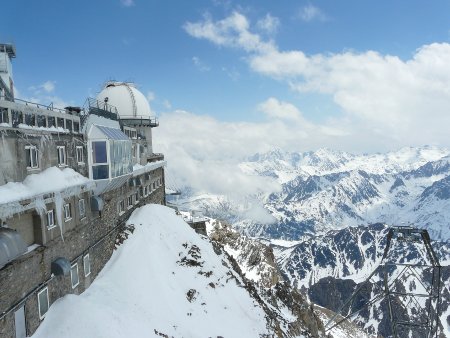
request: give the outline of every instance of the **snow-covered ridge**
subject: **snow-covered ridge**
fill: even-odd
[[[215,254],[210,243],[201,239],[172,209],[156,205],[148,205],[134,211],[128,222],[135,225],[135,231],[123,245],[119,247],[91,286],[82,295],[67,295],[53,304],[50,308],[43,323],[33,336],[34,338],[71,337],[121,338],[126,337],[159,337],[159,333],[172,337],[257,337],[267,332],[264,312],[243,288],[239,286],[232,272],[224,266],[220,256]],[[76,321],[68,313],[77,313]]]

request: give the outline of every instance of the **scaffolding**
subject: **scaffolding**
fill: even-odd
[[[379,265],[369,276],[365,281],[358,286],[352,295],[329,321],[326,325],[326,331],[330,330],[348,319],[353,318],[364,309],[368,309],[375,304],[380,304],[386,308],[389,315],[390,330],[392,338],[418,337],[429,338],[437,338],[439,329],[441,274],[441,266],[434,250],[427,230],[417,228],[409,226],[397,226],[389,229],[386,240],[386,245],[382,259]],[[365,299],[363,295],[370,294],[370,299]]]

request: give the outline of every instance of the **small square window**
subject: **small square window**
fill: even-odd
[[[49,302],[48,291],[48,287],[45,287],[45,288],[38,292],[38,304],[39,318],[42,319],[46,316],[45,315],[49,308]]]
[[[77,146],[76,149],[77,164],[84,164],[84,156],[83,147],[81,146]]]
[[[67,164],[66,161],[66,151],[65,146],[57,146],[58,158],[58,165],[61,166],[65,166]]]
[[[121,200],[118,205],[118,207],[119,215],[123,214],[125,211],[125,201],[123,200]]]
[[[74,287],[78,286],[79,282],[78,268],[78,264],[76,262],[75,264],[71,266],[71,282],[72,288],[76,288]]]
[[[64,205],[64,217],[65,221],[67,221],[71,220],[72,216],[71,215],[71,208],[70,203],[68,203]]]
[[[52,228],[56,227],[54,216],[54,210],[52,209],[47,212],[47,225],[48,229],[52,229]]]
[[[79,208],[79,213],[80,219],[85,217],[86,216],[85,205],[85,201],[84,199],[80,199],[78,202]]]
[[[86,277],[91,274],[90,258],[89,254],[86,254],[83,258],[84,276]]]
[[[39,167],[38,158],[38,151],[36,147],[37,146],[27,146],[25,147],[26,157],[27,169],[34,169]]]

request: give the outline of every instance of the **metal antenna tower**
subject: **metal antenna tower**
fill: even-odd
[[[427,338],[437,338],[439,329],[441,268],[439,261],[431,245],[431,241],[427,230],[406,226],[396,226],[389,229],[384,253],[380,264],[369,276],[365,281],[359,285],[352,295],[341,307],[326,325],[326,331],[330,330],[344,321],[355,316],[363,310],[368,309],[376,303],[384,302],[388,312],[391,332],[391,337],[396,338],[414,337]],[[370,299],[364,296],[370,294]]]

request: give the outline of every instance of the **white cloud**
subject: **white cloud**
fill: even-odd
[[[220,46],[228,46],[241,48],[249,52],[262,52],[265,50],[272,50],[272,43],[263,42],[257,34],[254,34],[249,31],[250,24],[245,16],[237,12],[233,12],[230,16],[222,20],[215,22],[213,22],[209,16],[206,16],[202,22],[193,23],[187,22],[183,27],[187,33],[194,37],[206,39]]]
[[[192,59],[192,61],[198,70],[202,72],[206,72],[210,70],[210,67],[206,65],[203,61],[201,61],[199,57],[195,56],[193,56]]]
[[[154,92],[150,91],[147,94],[147,100],[150,102],[154,100],[155,100],[156,96]]]
[[[293,105],[289,103],[283,102],[278,101],[277,99],[272,97],[258,106],[258,109],[267,115],[267,116],[284,120],[289,120],[298,121],[302,118],[299,110]]]
[[[154,145],[155,151],[164,153],[169,163],[168,169],[172,176],[178,178],[180,186],[190,186],[201,191],[238,196],[244,196],[261,192],[272,192],[280,187],[270,179],[245,175],[238,166],[241,161],[257,152],[264,152],[277,147],[288,150],[315,149],[340,137],[347,137],[345,131],[338,126],[331,122],[325,125],[317,125],[305,120],[298,109],[290,103],[282,102],[275,98],[270,98],[260,104],[259,108],[268,117],[262,122],[257,123],[245,122],[222,122],[209,116],[201,116],[184,111],[177,111],[161,114],[160,119],[160,126],[154,130]]]
[[[172,108],[172,104],[171,103],[168,99],[164,99],[162,103],[163,105],[166,109],[170,109]]]
[[[259,30],[272,34],[276,33],[280,24],[280,20],[276,17],[273,16],[269,13],[267,13],[266,16],[259,20],[258,20],[256,25]]]
[[[54,91],[55,87],[55,82],[53,81],[47,81],[41,85],[42,89],[48,93],[50,93]]]
[[[319,128],[322,135],[351,135],[354,141],[350,143],[348,137],[343,137],[327,145],[351,150],[359,150],[363,146],[367,147],[366,151],[394,148],[405,145],[441,144],[446,146],[450,145],[447,128],[450,122],[448,111],[450,104],[450,68],[447,63],[450,58],[450,43],[435,43],[420,47],[409,60],[401,60],[398,56],[384,55],[374,51],[308,55],[300,50],[280,50],[273,40],[266,41],[259,35],[252,32],[251,26],[245,15],[235,12],[226,18],[215,22],[208,17],[202,21],[185,26],[188,33],[195,37],[206,39],[219,46],[238,48],[247,53],[246,60],[253,71],[284,82],[294,91],[305,93],[317,93],[328,95],[336,105],[335,111],[341,113]],[[296,115],[292,109],[281,113],[292,118]],[[259,108],[268,113],[263,107],[276,102],[272,100]],[[276,109],[271,109],[272,114],[281,117]],[[326,137],[320,143],[325,143]]]
[[[236,69],[230,69],[226,67],[222,67],[222,71],[224,71],[227,75],[228,77],[234,81],[238,81],[241,75]]]
[[[300,19],[306,22],[309,22],[317,20],[318,21],[325,21],[327,20],[327,16],[325,15],[321,9],[310,4],[309,5],[302,7],[299,11],[298,15]]]
[[[20,99],[27,101],[36,103],[48,106],[51,105],[58,108],[62,108],[73,105],[73,103],[67,101],[58,96],[54,94],[56,87],[56,81],[49,80],[41,84],[28,87],[28,91],[24,94],[15,89],[15,96]]]
[[[122,6],[127,7],[131,7],[135,5],[135,4],[134,0],[120,0],[120,1],[122,5]]]

